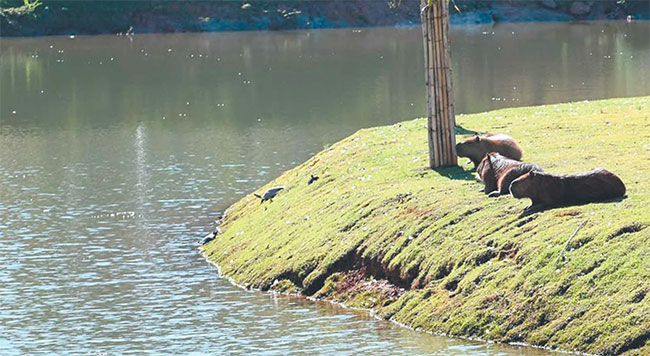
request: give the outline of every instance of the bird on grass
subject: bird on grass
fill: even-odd
[[[272,202],[272,199],[281,191],[286,188],[283,186],[279,186],[277,187],[273,187],[268,190],[262,195],[261,196],[255,193],[254,192],[254,196],[255,196],[261,200],[260,204],[268,200]]]
[[[211,241],[215,239],[217,235],[217,231],[209,233],[205,236],[204,237],[200,244],[203,245],[204,245]]]
[[[319,177],[312,174],[308,180],[308,185],[310,185],[315,182],[315,181],[319,179]]]

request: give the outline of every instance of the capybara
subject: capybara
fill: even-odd
[[[491,197],[496,197],[500,195],[508,195],[511,182],[524,174],[534,170],[538,171],[542,171],[541,167],[535,164],[529,163],[524,163],[505,157],[497,152],[491,152],[486,155],[477,168],[478,173],[485,186],[484,192]]]
[[[585,173],[566,175],[557,175],[535,171],[525,174],[513,181],[510,186],[510,192],[516,198],[530,198],[533,204],[524,211],[541,210],[545,208],[566,205],[578,204],[623,197],[626,192],[626,187],[618,176],[602,168],[597,168]]]
[[[494,152],[499,153],[508,158],[520,161],[523,153],[521,148],[513,138],[504,134],[493,134],[489,133],[482,136],[477,135],[466,140],[456,145],[456,152],[459,157],[468,157],[474,164],[475,170],[487,153]]]

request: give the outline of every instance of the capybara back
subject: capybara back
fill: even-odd
[[[533,206],[538,205],[549,207],[593,202],[623,197],[626,192],[626,187],[620,178],[614,174],[602,168],[597,168],[588,172],[569,175],[556,175],[542,172],[532,171],[514,180],[510,186],[510,192],[516,198],[531,198]]]
[[[456,152],[459,157],[468,157],[474,164],[475,169],[487,153],[496,152],[508,158],[520,161],[522,156],[523,151],[517,142],[511,137],[505,134],[488,134],[481,136],[475,136],[467,139],[456,145]]]

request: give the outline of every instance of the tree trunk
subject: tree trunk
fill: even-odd
[[[429,164],[431,168],[457,165],[457,158],[455,148],[455,136],[454,131],[455,119],[451,70],[451,63],[448,38],[449,20],[448,0],[421,0],[421,18],[424,43],[425,73],[426,80],[428,131],[429,157]]]

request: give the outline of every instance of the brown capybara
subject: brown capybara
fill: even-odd
[[[541,167],[535,164],[529,163],[524,163],[505,157],[497,152],[491,152],[486,155],[477,168],[478,173],[485,186],[484,192],[491,197],[496,197],[502,195],[508,195],[511,182],[524,174],[534,170],[538,171],[542,171]]]
[[[602,168],[597,168],[589,172],[569,175],[557,175],[535,171],[525,174],[513,181],[510,186],[510,192],[516,198],[528,198],[532,199],[532,205],[526,208],[525,212],[530,212],[548,207],[586,203],[616,198],[625,196],[626,188],[624,184],[618,176]]]
[[[456,145],[456,152],[459,157],[468,157],[474,164],[475,170],[487,153],[496,152],[508,158],[520,161],[523,153],[521,148],[513,138],[504,134],[493,134],[489,133],[482,136],[476,136],[469,138],[462,142]]]

